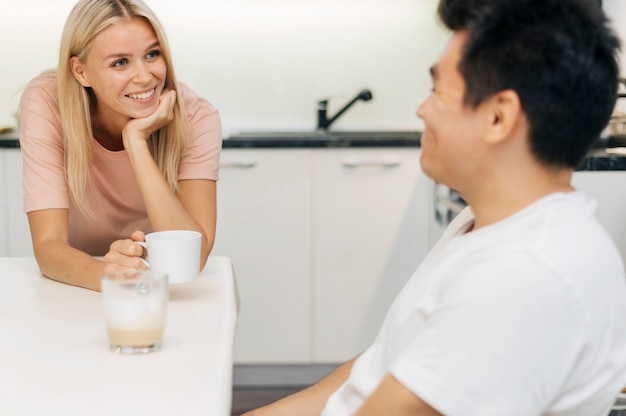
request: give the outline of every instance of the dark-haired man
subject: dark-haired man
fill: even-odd
[[[619,45],[600,9],[585,0],[441,0],[438,16],[454,33],[431,71],[433,92],[417,111],[426,126],[422,139],[421,166],[428,176],[457,190],[470,205],[453,222],[395,300],[373,344],[366,351],[312,387],[259,410],[256,414],[281,415],[553,415],[606,416],[619,390],[626,384],[626,283],[623,263],[614,245],[594,216],[594,202],[571,186],[571,175],[608,121],[616,99],[618,72],[616,57]]]

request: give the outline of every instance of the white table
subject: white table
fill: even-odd
[[[142,355],[119,355],[109,351],[100,293],[55,282],[42,276],[33,258],[0,258],[0,415],[140,415],[229,415],[231,403],[232,365],[232,351],[238,312],[237,294],[231,261],[225,257],[210,257],[205,270],[192,282],[171,286],[163,345],[160,351]]]

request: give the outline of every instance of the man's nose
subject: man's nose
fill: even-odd
[[[416,111],[416,114],[418,118],[422,119],[424,118],[425,110],[427,104],[430,98],[429,96],[428,98],[421,103],[418,107]]]

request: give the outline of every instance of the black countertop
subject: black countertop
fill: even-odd
[[[626,153],[622,154],[617,154],[607,153],[605,149],[595,149],[590,151],[585,159],[577,171],[622,171],[626,170]]]
[[[12,135],[0,135],[0,148],[19,148],[19,142],[17,138]]]
[[[421,132],[413,131],[385,131],[375,132],[371,131],[363,132],[353,131],[347,132],[333,131],[331,132],[253,132],[234,134],[222,142],[224,148],[350,148],[373,147],[420,147]]]
[[[263,133],[251,132],[232,135],[223,141],[223,148],[232,149],[307,148],[356,148],[379,147],[420,147],[421,132],[277,132],[271,132]],[[626,151],[614,153],[611,149],[608,154],[605,148],[626,147],[626,137],[619,136],[603,140],[600,146],[590,151],[578,171],[619,171],[626,170]],[[0,135],[0,148],[19,148],[19,140],[15,137]]]

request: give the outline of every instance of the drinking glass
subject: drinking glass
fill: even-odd
[[[127,354],[146,353],[158,350],[161,346],[164,332],[165,317],[168,294],[168,274],[155,270],[142,270],[140,271],[112,273],[102,276],[102,294],[106,326],[111,350],[117,353]]]

